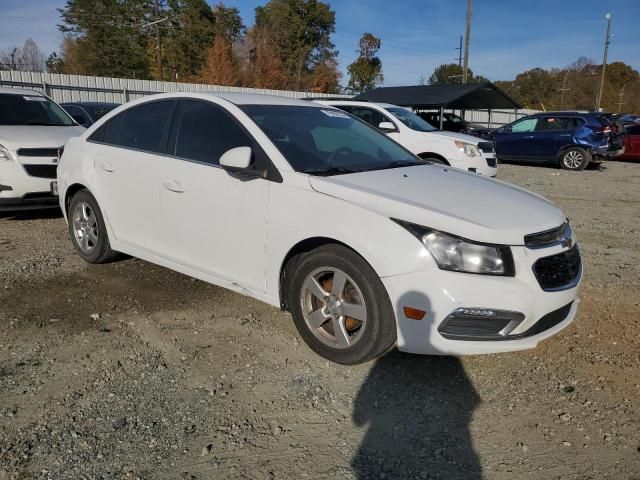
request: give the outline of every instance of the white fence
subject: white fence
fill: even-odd
[[[198,84],[115,78],[33,72],[11,71],[0,71],[0,86],[10,86],[36,89],[48,95],[58,103],[76,101],[93,101],[123,103],[142,96],[156,93],[171,92],[221,92],[260,93],[295,98],[313,97],[318,98],[339,97],[350,98],[350,95],[321,94],[317,93],[279,90],[232,87]]]
[[[141,96],[164,92],[223,92],[260,93],[295,98],[313,97],[318,98],[351,98],[351,95],[341,95],[294,91],[220,86],[199,84],[89,76],[15,71],[0,71],[0,86],[7,86],[31,88],[41,91],[53,98],[56,102],[93,101],[123,103]],[[507,124],[523,116],[537,112],[533,110],[492,110],[490,116],[487,110],[468,110],[463,114],[466,120],[491,127]],[[456,111],[453,113],[462,114],[462,112]]]

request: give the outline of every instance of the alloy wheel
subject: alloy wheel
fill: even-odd
[[[90,204],[84,201],[80,201],[75,206],[72,216],[72,224],[75,242],[80,250],[86,254],[90,254],[96,247],[98,243],[98,222],[94,211]]]
[[[582,164],[584,160],[584,155],[580,152],[575,150],[571,150],[565,154],[563,159],[565,164],[568,168],[573,169],[579,168]]]
[[[308,328],[316,338],[332,348],[343,349],[351,347],[359,341],[367,325],[367,311],[361,290],[352,278],[343,271],[332,267],[321,267],[310,273],[305,280],[302,287],[300,297],[302,312]]]

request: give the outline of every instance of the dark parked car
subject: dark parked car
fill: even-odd
[[[525,117],[503,127],[496,129],[492,135],[498,158],[503,161],[524,162],[535,162],[557,164],[568,170],[582,170],[593,160],[601,160],[621,153],[623,146],[618,136],[614,134],[612,124],[605,114],[593,112],[544,112]]]
[[[102,102],[69,102],[60,104],[64,109],[76,122],[85,127],[88,127],[94,123],[103,116],[120,105],[116,103]]]
[[[478,124],[472,123],[453,113],[444,112],[443,119],[442,130],[472,135],[483,138],[487,138],[491,133],[493,129],[488,128]],[[440,112],[430,111],[432,112],[420,112],[417,114],[435,128],[440,129]]]

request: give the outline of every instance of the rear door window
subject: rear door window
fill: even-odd
[[[536,131],[544,132],[555,131],[563,131],[570,130],[574,128],[573,119],[568,117],[542,117],[538,122],[536,127]]]
[[[128,109],[109,120],[90,136],[89,140],[106,144],[150,152],[164,154],[166,149],[166,140],[175,107],[175,100],[164,100],[142,104]]]

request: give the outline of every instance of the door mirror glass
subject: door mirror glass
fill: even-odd
[[[386,121],[384,121],[380,123],[379,122],[378,129],[384,132],[392,132],[396,131],[396,129],[393,123]]]
[[[224,169],[231,172],[238,172],[238,173],[246,171],[251,165],[252,155],[252,151],[251,147],[245,146],[233,148],[227,151],[220,157],[219,162]]]

